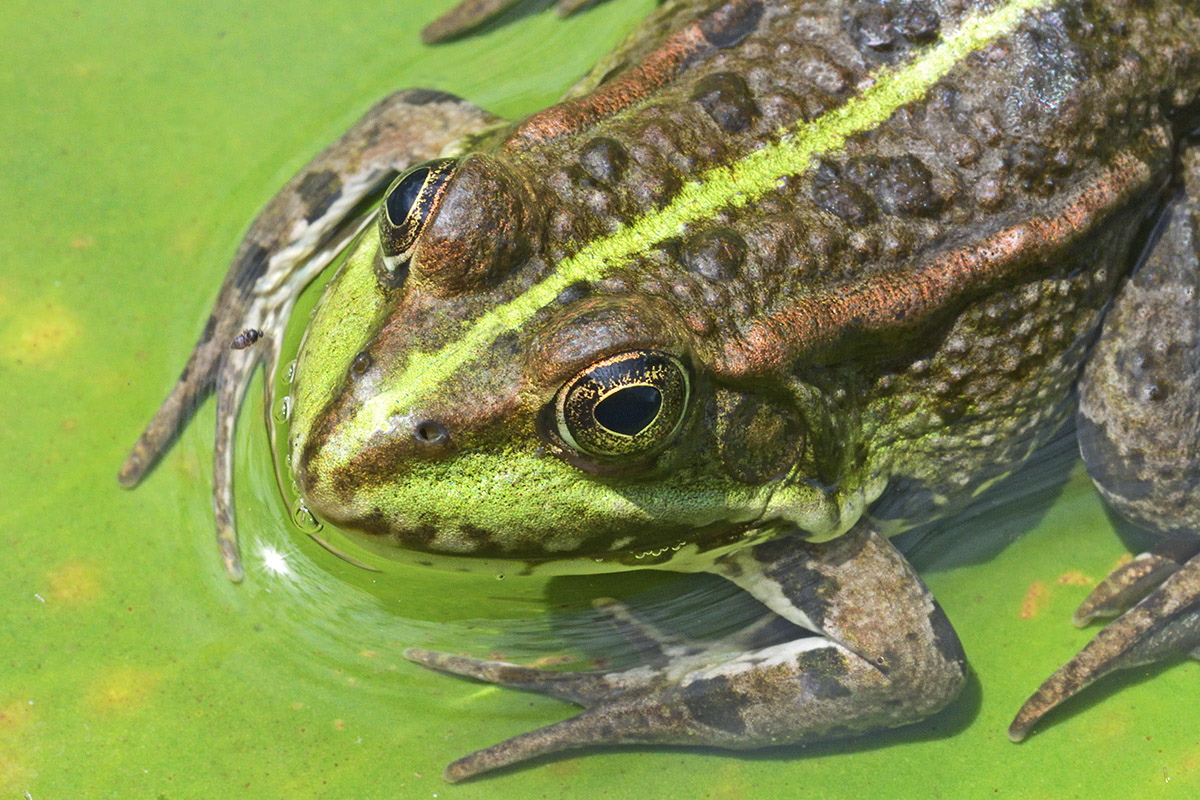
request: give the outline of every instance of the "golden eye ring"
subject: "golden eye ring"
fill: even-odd
[[[415,166],[401,174],[387,190],[379,213],[378,230],[382,257],[389,284],[398,285],[406,274],[419,235],[443,197],[457,165],[457,159],[438,159]]]
[[[557,433],[564,443],[582,455],[608,461],[645,457],[667,446],[682,427],[690,401],[691,381],[688,370],[678,358],[660,351],[636,350],[610,356],[592,364],[567,382],[557,393],[554,404]]]

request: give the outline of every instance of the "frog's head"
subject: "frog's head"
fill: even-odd
[[[756,524],[784,517],[819,537],[841,533],[843,516],[813,472],[808,423],[786,391],[739,391],[714,382],[691,330],[670,304],[646,294],[597,290],[547,241],[554,239],[536,191],[497,158],[475,156],[420,166],[401,176],[385,195],[377,235],[365,235],[326,290],[301,345],[292,395],[290,455],[296,481],[314,513],[348,531],[361,533],[371,549],[547,562],[580,559],[655,563],[689,543],[703,549],[730,543]]]

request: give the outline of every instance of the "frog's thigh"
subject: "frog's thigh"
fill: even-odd
[[[1098,616],[1115,616],[1141,599],[1200,549],[1200,498],[1195,489],[1200,483],[1200,161],[1194,148],[1184,153],[1185,187],[1169,203],[1144,261],[1115,298],[1080,383],[1080,403],[1077,422],[1081,452],[1089,472],[1109,505],[1131,521],[1168,536],[1151,552],[1143,554],[1108,577],[1076,612],[1075,622],[1082,625]]]
[[[1163,533],[1200,531],[1200,408],[1200,159],[1194,149],[1184,155],[1186,186],[1171,202],[1149,255],[1115,298],[1080,384],[1078,424],[1081,451],[1089,471],[1108,503],[1132,522]]]
[[[545,692],[588,707],[575,717],[471,754],[447,767],[446,778],[454,781],[543,754],[588,745],[640,743],[703,745],[742,749],[809,740],[829,739],[914,722],[938,710],[957,695],[965,678],[965,660],[956,634],[922,582],[886,539],[862,525],[839,540],[817,546],[788,537],[721,560],[714,569],[750,591],[777,613],[818,633],[751,650],[739,639],[688,647],[669,643],[654,664],[613,672],[559,673],[415,650],[405,655],[423,665],[495,683]]]
[[[866,522],[860,522],[850,533],[830,542],[816,545],[786,536],[719,559],[716,569],[782,617],[818,635],[788,644],[791,650],[783,663],[760,662],[754,653],[729,665],[731,697],[739,698],[745,716],[761,715],[759,738],[748,745],[827,738],[912,723],[938,711],[958,694],[965,680],[966,659],[956,633],[932,594],[901,554]]]
[[[1158,546],[1117,569],[1091,593],[1074,615],[1076,624],[1084,625],[1096,617],[1122,615],[1099,633],[1084,650],[1050,677],[1024,705],[1010,728],[1009,737],[1019,741],[1044,714],[1103,675],[1116,670],[1184,655],[1200,646],[1200,499],[1200,306],[1200,158],[1194,149],[1184,153],[1185,187],[1169,204],[1148,255],[1114,300],[1080,384],[1080,404],[1077,419],[1081,451],[1090,474],[1111,507],[1134,522],[1165,536]]]

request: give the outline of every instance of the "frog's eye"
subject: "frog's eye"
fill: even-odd
[[[557,431],[564,442],[584,455],[606,459],[645,455],[669,443],[681,426],[689,403],[690,383],[688,371],[676,357],[657,351],[631,351],[612,356],[593,364],[578,374],[560,389],[555,399]]]
[[[456,159],[440,159],[421,164],[410,169],[398,177],[387,190],[379,216],[379,236],[385,274],[379,278],[394,286],[402,283],[407,273],[414,246],[424,226],[444,194],[457,164]]]

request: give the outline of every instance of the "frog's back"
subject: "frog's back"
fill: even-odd
[[[726,348],[742,327],[799,293],[899,269],[922,269],[928,253],[1050,208],[1057,198],[1091,180],[1120,153],[1134,149],[1147,159],[1160,144],[1148,132],[1173,140],[1194,125],[1200,80],[1200,10],[1188,2],[1094,4],[1085,2],[961,3],[956,13],[927,2],[735,2],[691,24],[703,31],[697,37],[670,36],[635,62],[608,65],[607,79],[588,94],[530,118],[509,135],[498,154],[547,192],[540,236],[545,262],[523,270],[532,283],[580,246],[692,198],[681,190],[695,175],[736,165],[753,152],[775,149],[781,137],[812,140],[813,159],[797,169],[781,167],[773,188],[748,201],[733,188],[713,187],[731,200],[712,218],[686,219],[684,236],[665,235],[626,265],[586,287],[596,291],[634,291],[660,296],[686,314],[694,331]],[[1028,20],[968,53],[944,54],[960,61],[939,78],[909,93],[922,80],[912,63],[1000,5],[1028,8]],[[881,76],[900,75],[882,125],[858,103]]]

